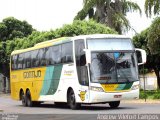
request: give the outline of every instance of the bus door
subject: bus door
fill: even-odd
[[[82,102],[87,103],[89,102],[89,81],[87,69],[86,62],[86,55],[84,50],[85,48],[84,40],[83,39],[81,40],[76,40],[75,43],[75,50],[76,62],[76,66],[77,72],[79,83],[81,87],[79,91],[79,95]]]

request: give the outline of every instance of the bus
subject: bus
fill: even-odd
[[[77,109],[83,104],[108,103],[111,108],[117,108],[120,104],[120,100],[133,99],[139,99],[139,84],[138,65],[144,64],[146,61],[146,54],[144,50],[140,49],[135,49],[133,45],[132,40],[128,37],[122,35],[100,34],[94,34],[92,35],[83,35],[72,37],[64,37],[51,40],[39,43],[30,48],[20,50],[16,50],[11,53],[10,68],[11,90],[11,97],[16,100],[21,100],[24,107],[25,105],[30,107],[47,101],[53,101],[55,105],[59,105],[65,103],[67,103],[71,109]],[[140,53],[140,58],[139,56],[137,60],[136,51]],[[139,63],[137,62],[139,58]]]

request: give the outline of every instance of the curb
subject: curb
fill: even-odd
[[[160,104],[160,99],[156,99],[154,100],[150,99],[146,99],[146,102],[145,99],[139,99],[137,100],[122,100],[122,103],[129,103],[142,104]]]

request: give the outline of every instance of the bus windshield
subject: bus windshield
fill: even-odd
[[[91,63],[90,68],[91,78],[91,82],[108,83],[117,83],[130,82],[137,81],[138,79],[137,75],[138,73],[136,66],[135,55],[135,53],[131,52],[92,52],[91,55]]]

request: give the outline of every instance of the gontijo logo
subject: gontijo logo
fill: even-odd
[[[36,70],[38,71],[28,71],[23,73],[23,77],[26,78],[36,78],[41,77],[41,70]]]

